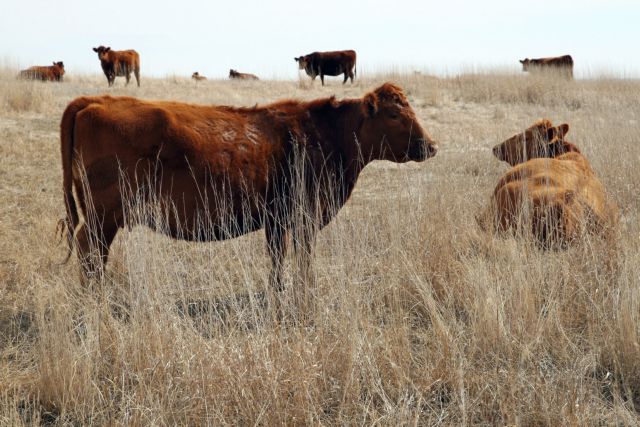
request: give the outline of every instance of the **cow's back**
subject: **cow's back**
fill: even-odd
[[[198,213],[219,222],[228,221],[254,227],[268,192],[269,179],[273,172],[281,169],[285,156],[282,146],[286,138],[268,131],[286,133],[277,127],[267,128],[263,124],[272,121],[262,116],[268,112],[193,105],[171,102],[149,102],[127,97],[82,97],[86,106],[77,113],[75,123],[75,150],[82,161],[95,204],[107,212],[123,211],[120,189],[123,179],[135,192],[146,183],[157,190],[156,197],[179,206],[178,216],[168,219],[172,235],[178,232],[178,224],[182,224],[189,230],[195,230]],[[223,204],[227,210],[225,219],[217,214]],[[224,194],[234,196],[224,200],[217,200]],[[252,200],[246,206],[243,200]]]
[[[493,198],[497,214],[496,220],[499,228],[506,228],[515,224],[527,210],[535,234],[543,240],[548,236],[539,234],[544,230],[555,229],[562,240],[569,241],[577,237],[584,231],[594,227],[592,231],[598,231],[603,228],[611,226],[617,216],[617,208],[608,198],[602,184],[594,174],[587,160],[580,153],[569,153],[554,159],[543,158],[533,159],[512,168],[502,177],[495,189]]]

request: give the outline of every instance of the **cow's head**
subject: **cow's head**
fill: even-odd
[[[100,46],[96,48],[94,46],[93,51],[98,53],[98,57],[101,60],[106,59],[106,57],[107,53],[112,49],[109,47],[105,47],[101,45],[102,46]]]
[[[232,78],[238,76],[239,73],[235,70],[234,69],[230,69],[229,74],[229,78]]]
[[[527,58],[526,58],[523,60],[518,61],[522,64],[522,70],[524,71],[528,71],[529,67],[530,63],[531,65],[531,60]]]
[[[306,68],[307,64],[307,57],[305,56],[299,56],[301,57],[296,57],[293,59],[297,62],[298,62],[299,69],[302,70]]]
[[[568,133],[569,125],[565,123],[556,127],[547,119],[543,119],[528,128],[523,132],[513,136],[500,144],[496,145],[493,149],[494,156],[500,160],[505,161],[513,166],[525,162],[530,159],[539,158],[552,158],[569,151],[576,151],[575,146],[569,143],[564,141],[564,136]]]
[[[385,159],[397,162],[416,161],[422,161],[437,154],[438,145],[427,133],[419,123],[414,112],[401,88],[391,83],[386,83],[366,95],[361,102],[365,118],[360,131],[360,143],[364,155],[374,159]]]
[[[61,71],[64,71],[64,65],[62,61],[58,61],[60,62],[53,62],[53,66],[57,67],[63,70]]]

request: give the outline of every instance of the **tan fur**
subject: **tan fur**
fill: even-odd
[[[34,66],[29,68],[25,70],[20,71],[20,78],[34,80],[51,81],[55,81],[62,82],[65,71],[63,62],[53,62],[53,66]]]
[[[523,132],[494,147],[494,155],[499,159],[507,162],[513,166],[499,181],[494,191],[488,211],[497,231],[515,230],[520,226],[527,226],[540,242],[546,245],[566,245],[577,239],[585,232],[600,233],[611,229],[617,222],[617,207],[607,196],[603,186],[593,171],[589,163],[574,144],[564,140],[569,126],[565,124],[554,128],[549,120],[541,120]]]
[[[229,79],[250,80],[259,80],[259,79],[256,75],[248,73],[241,73],[233,69],[231,69],[229,73]]]

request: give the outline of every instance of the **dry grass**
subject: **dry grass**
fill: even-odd
[[[541,76],[480,74],[441,79],[419,75],[381,76],[342,86],[334,79],[325,87],[307,82],[194,82],[186,78],[144,79],[141,88],[124,88],[122,78],[108,91],[104,76],[66,76],[63,84],[15,81],[15,72],[4,70],[0,80],[0,425],[39,423],[117,425],[288,424],[559,425],[640,424],[640,232],[638,187],[640,82],[616,80],[559,81]],[[251,105],[285,97],[359,96],[389,77],[403,86],[425,127],[442,146],[438,155],[425,163],[399,166],[379,161],[367,167],[349,203],[319,236],[314,261],[316,279],[313,319],[306,324],[280,324],[255,293],[266,289],[269,264],[262,232],[225,242],[202,244],[177,242],[139,227],[120,234],[114,244],[106,281],[101,288],[81,290],[77,282],[77,261],[58,266],[65,252],[54,240],[55,223],[64,213],[59,145],[59,121],[65,105],[76,96],[106,92],[205,103]],[[491,157],[490,147],[542,117],[571,124],[570,140],[579,145],[621,208],[622,218],[616,246],[593,237],[566,251],[543,252],[524,238],[496,238],[482,234],[474,221],[506,166]],[[301,287],[290,255],[285,277],[289,288]]]

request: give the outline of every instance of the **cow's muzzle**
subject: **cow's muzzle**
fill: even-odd
[[[414,143],[409,151],[408,156],[410,160],[419,161],[423,161],[427,159],[436,155],[438,150],[438,145],[434,142],[429,140],[421,139]]]

